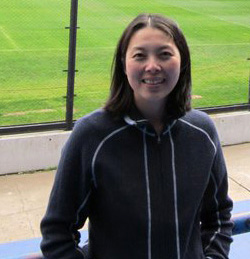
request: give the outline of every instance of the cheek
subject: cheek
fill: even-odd
[[[176,71],[180,71],[180,61],[177,59],[173,59],[168,65],[169,69],[173,71],[176,70]]]
[[[174,61],[170,63],[166,69],[166,70],[169,74],[171,78],[172,76],[174,80],[174,78],[179,78],[180,72],[180,62],[178,61]]]
[[[139,67],[138,69],[138,65],[137,65],[132,62],[127,62],[126,65],[126,74],[129,81],[129,82],[134,80],[138,80],[138,78],[140,74],[141,73]]]

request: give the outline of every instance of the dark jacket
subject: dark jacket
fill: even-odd
[[[162,135],[158,136],[148,122],[136,113],[119,120],[114,120],[108,112],[100,110],[80,119],[77,123],[63,150],[46,214],[41,223],[41,229],[43,237],[41,245],[45,258],[68,259],[86,258],[78,246],[79,240],[78,230],[89,217],[89,257],[96,259],[198,259],[202,258],[223,259],[228,258],[229,247],[232,240],[231,236],[232,224],[230,220],[230,212],[232,208],[232,202],[227,195],[228,188],[226,168],[219,140],[214,126],[210,118],[204,113],[193,110],[177,120],[167,120]]]

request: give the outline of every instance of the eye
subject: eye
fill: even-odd
[[[172,56],[174,55],[170,52],[168,51],[164,51],[160,53],[160,57],[164,59],[167,59],[171,57]]]
[[[137,60],[141,60],[145,58],[147,56],[145,54],[141,53],[135,53],[133,56],[133,58]]]

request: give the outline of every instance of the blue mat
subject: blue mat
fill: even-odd
[[[235,202],[233,207],[232,214],[245,213],[250,212],[250,200],[247,200],[243,201]]]

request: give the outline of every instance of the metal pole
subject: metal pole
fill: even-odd
[[[71,0],[71,4],[70,23],[70,27],[66,27],[66,29],[70,29],[69,36],[69,42],[68,63],[68,68],[67,73],[68,71],[67,86],[67,94],[66,113],[66,130],[71,130],[73,126],[73,108],[74,94],[75,70],[76,51],[76,47],[77,29],[78,29],[77,24],[78,4],[78,0]]]

